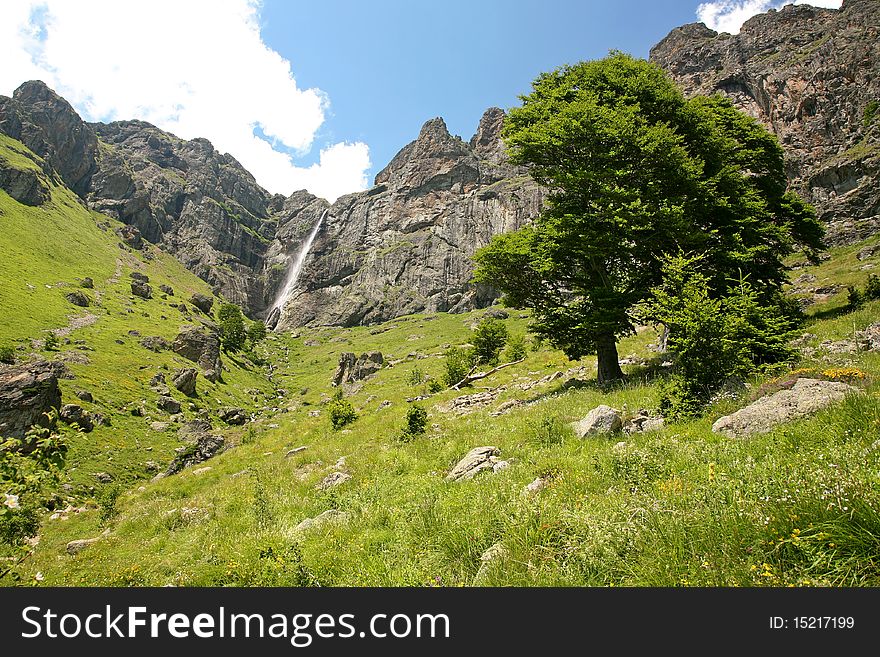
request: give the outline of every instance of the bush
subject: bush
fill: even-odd
[[[265,338],[267,334],[267,330],[265,324],[259,321],[251,322],[247,329],[247,338],[253,347]]]
[[[427,383],[427,388],[428,392],[432,394],[440,392],[444,387],[442,383],[436,379],[430,378]]]
[[[351,403],[342,397],[342,391],[338,390],[336,394],[328,406],[329,415],[332,427],[335,431],[341,429],[354,421],[357,417],[356,413]]]
[[[403,432],[413,437],[424,433],[426,429],[428,415],[426,409],[417,404],[413,404],[408,409],[406,417],[406,426]]]
[[[875,300],[880,299],[880,276],[873,274],[869,274],[864,293],[865,300]]]
[[[406,384],[412,387],[417,387],[423,382],[424,378],[424,372],[417,367],[416,367],[407,373],[406,378]]]
[[[506,359],[511,362],[519,360],[525,357],[527,353],[525,335],[519,334],[518,335],[512,336],[508,339],[505,353],[506,355]]]
[[[13,347],[6,345],[0,345],[0,362],[8,364],[15,364],[15,355]]]
[[[792,358],[794,351],[788,343],[795,325],[779,306],[759,300],[758,294],[746,280],[740,280],[720,298],[710,297],[708,279],[697,271],[698,258],[687,259],[681,256],[668,260],[664,267],[665,283],[653,289],[653,298],[648,313],[653,320],[663,323],[668,329],[667,349],[674,357],[673,376],[661,388],[661,410],[672,419],[681,419],[699,414],[701,407],[729,377],[740,376]]]
[[[229,353],[234,353],[240,351],[244,346],[248,336],[242,313],[240,308],[234,304],[225,303],[220,306],[217,314],[221,337],[221,343],[224,350]]]
[[[445,364],[444,381],[448,388],[464,379],[474,365],[474,355],[471,350],[458,347],[451,347],[445,353]]]
[[[119,497],[122,491],[119,485],[114,484],[104,487],[96,496],[96,501],[100,510],[99,517],[101,524],[105,525],[118,514],[117,503]]]
[[[500,320],[493,318],[485,318],[480,322],[475,330],[471,340],[474,348],[475,363],[494,365],[498,363],[500,354],[508,339],[508,332],[506,327]]]
[[[848,303],[847,305],[850,310],[856,310],[862,307],[865,302],[865,296],[856,286],[847,286],[848,296]]]
[[[48,351],[57,351],[59,347],[59,341],[57,335],[53,332],[50,331],[45,339],[44,348]]]

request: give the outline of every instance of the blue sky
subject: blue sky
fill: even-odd
[[[375,175],[432,117],[443,116],[451,132],[469,140],[485,108],[515,106],[538,74],[564,64],[604,57],[612,48],[647,58],[650,48],[676,26],[699,20],[720,31],[737,32],[743,21],[757,13],[781,6],[786,0],[447,0],[440,3],[408,0],[151,0],[147,4],[127,0],[4,0],[0,28],[0,94],[10,95],[25,80],[41,79],[69,101],[87,121],[144,120],[185,139],[205,136],[219,151],[231,153],[271,192],[286,194],[302,188],[328,199],[370,187]],[[839,8],[841,0],[809,0],[810,4]]]

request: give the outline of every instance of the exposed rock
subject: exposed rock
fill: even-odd
[[[880,78],[877,74],[877,64],[880,59],[880,4],[872,0],[846,0],[839,11],[815,8],[806,4],[790,5],[755,16],[744,23],[738,35],[719,34],[699,23],[678,27],[651,50],[650,58],[670,73],[688,95],[720,93],[775,132],[785,151],[785,171],[791,186],[816,207],[820,218],[828,224],[827,242],[831,245],[854,243],[880,230],[880,117],[870,118],[866,112],[867,104],[880,98]]]
[[[530,483],[524,487],[523,494],[529,495],[533,495],[537,493],[546,488],[548,484],[547,480],[539,476]]]
[[[665,421],[663,417],[657,416],[651,416],[649,412],[644,409],[640,409],[635,416],[627,420],[622,427],[624,432],[628,434],[642,432],[648,432],[660,430],[664,427]]]
[[[485,312],[483,316],[487,318],[497,319],[502,320],[509,318],[509,313],[502,309],[494,308],[490,308]]]
[[[135,280],[131,282],[131,293],[136,296],[146,299],[152,299],[152,288],[149,284]]]
[[[143,249],[143,240],[140,231],[134,226],[127,225],[115,229],[116,234],[118,235],[124,244],[134,249],[139,250]]]
[[[299,534],[316,529],[329,524],[341,524],[349,521],[350,517],[348,513],[334,509],[330,509],[313,518],[308,518],[299,523],[293,530],[294,534]]]
[[[212,425],[209,421],[202,419],[196,419],[185,423],[178,431],[178,435],[181,440],[194,440],[209,433],[212,429]]]
[[[65,295],[66,300],[74,305],[81,307],[88,307],[90,304],[89,298],[81,291],[73,291]]]
[[[338,366],[333,376],[331,386],[338,386],[343,384],[356,382],[364,379],[378,371],[382,367],[384,360],[381,352],[376,351],[362,353],[360,357],[356,357],[354,353],[346,352],[340,355]]]
[[[148,275],[142,273],[137,271],[130,272],[130,279],[145,283],[149,283],[149,279]]]
[[[94,422],[90,413],[79,406],[74,404],[66,404],[60,410],[59,417],[65,424],[75,424],[83,431],[87,433],[94,429]]]
[[[621,430],[623,425],[619,410],[610,407],[606,405],[601,405],[591,410],[583,419],[571,424],[578,438],[582,438],[595,435],[610,435]]]
[[[199,293],[194,293],[190,299],[190,303],[201,311],[206,314],[210,314],[213,304],[213,298]]]
[[[878,245],[874,245],[862,248],[857,254],[857,259],[860,261],[866,260],[872,258],[880,252],[880,244],[876,244]]]
[[[225,442],[223,438],[219,436],[208,434],[203,434],[197,438],[195,443],[184,448],[172,461],[165,473],[165,476],[170,476],[188,467],[202,462],[211,458],[222,451],[225,446]]]
[[[219,415],[221,420],[230,425],[244,425],[248,420],[248,416],[244,409],[236,407],[231,408],[225,408],[220,410]]]
[[[171,425],[171,422],[155,421],[150,424],[151,430],[157,432],[166,432]]]
[[[90,277],[84,277],[81,282],[81,287],[88,289],[93,289],[94,287],[94,282],[92,278]]]
[[[172,345],[169,341],[162,337],[158,336],[147,336],[140,340],[139,344],[147,349],[155,352],[159,352],[170,349]]]
[[[496,457],[500,452],[499,448],[492,446],[475,447],[467,453],[452,469],[446,477],[446,481],[464,481],[469,480],[479,473],[485,470],[492,470],[494,465],[498,460]]]
[[[54,428],[46,414],[61,407],[61,394],[58,384],[58,378],[65,372],[62,364],[45,361],[14,365],[0,365],[0,436],[23,439],[31,426],[36,425],[50,428]]]
[[[446,403],[437,405],[436,410],[442,413],[451,413],[457,415],[464,415],[484,408],[492,404],[503,391],[502,387],[494,390],[466,395],[455,398]]]
[[[49,187],[42,172],[35,169],[20,169],[6,164],[0,159],[0,188],[21,204],[32,206],[38,206],[48,201],[50,197]]]
[[[500,541],[494,544],[484,551],[480,558],[481,563],[474,579],[474,585],[479,586],[485,579],[488,573],[491,563],[495,561],[504,559],[509,556],[509,552]]]
[[[99,472],[95,473],[95,477],[98,482],[105,484],[113,482],[113,476],[106,472]]]
[[[189,328],[183,330],[176,336],[172,348],[178,354],[198,364],[203,371],[205,378],[214,381],[218,380],[222,367],[220,356],[220,340],[216,334],[206,332],[196,328]],[[209,370],[211,371],[211,379],[208,375]]]
[[[95,538],[73,540],[67,543],[66,548],[67,553],[71,555],[75,555],[77,554],[87,547],[94,544],[101,539],[97,537]]]
[[[166,284],[160,284],[159,287],[160,291],[169,296],[174,296],[174,291],[172,287]]]
[[[198,371],[193,368],[185,368],[175,371],[172,375],[172,382],[176,389],[186,395],[191,397],[196,395],[196,387]]]
[[[181,410],[181,403],[171,397],[161,395],[157,401],[157,407],[162,410],[171,414],[179,413]]]
[[[351,479],[351,475],[344,472],[332,472],[325,477],[316,487],[319,490],[327,490],[331,488],[334,488],[342,484]]]
[[[843,399],[848,394],[859,391],[858,389],[844,383],[804,378],[799,378],[792,388],[780,391],[764,397],[730,415],[719,418],[712,426],[712,432],[722,433],[730,437],[740,437],[767,432],[780,424],[805,417]]]
[[[288,450],[285,454],[285,458],[289,458],[294,455],[299,453],[307,449],[307,446],[301,446]]]
[[[83,390],[79,390],[74,394],[81,400],[90,403],[94,402],[93,394],[88,391]]]

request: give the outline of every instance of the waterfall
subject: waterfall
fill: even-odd
[[[285,282],[280,289],[277,297],[268,316],[267,325],[274,317],[276,325],[281,312],[287,303],[296,287],[297,282],[302,270],[307,255],[316,237],[322,223],[329,210],[324,210],[318,221],[312,229],[296,254],[288,271]]]

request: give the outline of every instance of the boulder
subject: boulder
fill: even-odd
[[[166,284],[160,284],[159,287],[160,291],[169,296],[174,296],[174,292],[172,287]]]
[[[79,390],[74,394],[81,400],[90,403],[94,401],[93,395],[89,392],[84,390]]]
[[[497,456],[500,452],[498,448],[494,446],[475,447],[467,453],[452,469],[446,477],[446,481],[463,481],[470,480],[479,473],[485,470],[493,470],[494,464],[498,461]]]
[[[191,327],[180,332],[176,337],[172,346],[174,352],[189,360],[197,363],[208,380],[215,381],[219,379],[222,368],[220,357],[220,340],[216,333],[209,333],[197,328]],[[207,374],[210,369],[211,377]]]
[[[130,273],[130,279],[138,281],[144,283],[149,283],[149,278],[147,275],[140,272],[135,271]]]
[[[28,430],[34,425],[50,428],[54,428],[47,415],[50,411],[61,407],[61,392],[58,385],[58,379],[64,372],[63,364],[44,361],[7,366],[0,366],[0,436],[7,438],[24,438]]]
[[[184,368],[176,371],[172,374],[172,382],[176,389],[186,395],[191,397],[196,395],[196,387],[198,371],[193,368]]]
[[[89,539],[83,539],[73,540],[67,543],[66,548],[67,553],[74,556],[87,547],[99,541],[101,538],[91,538]]]
[[[138,280],[133,280],[131,283],[131,293],[136,296],[145,299],[152,299],[152,289],[150,285]]]
[[[158,353],[159,352],[170,349],[172,345],[169,341],[162,337],[158,336],[149,336],[142,338],[138,343],[145,348]]]
[[[59,418],[66,424],[70,425],[75,424],[83,431],[87,433],[94,429],[94,421],[90,413],[79,406],[74,404],[66,404],[60,409]]]
[[[190,303],[201,311],[206,314],[210,314],[213,303],[213,298],[199,293],[194,293],[190,299]]]
[[[805,417],[844,399],[846,395],[859,390],[845,383],[804,378],[799,378],[790,389],[782,390],[762,398],[730,415],[719,418],[712,426],[712,431],[731,437],[741,437],[769,432],[778,425]]]
[[[315,487],[319,490],[327,490],[338,486],[351,479],[351,475],[346,473],[337,471],[329,474]]]
[[[225,446],[225,442],[222,437],[210,434],[203,434],[198,437],[194,443],[183,448],[180,452],[172,461],[165,472],[165,476],[169,476],[177,473],[186,468],[207,460],[222,451]]]
[[[88,289],[93,289],[94,287],[94,282],[92,278],[90,277],[86,277],[82,279],[81,283],[81,287]]]
[[[662,429],[665,424],[664,418],[660,416],[651,416],[649,412],[644,409],[640,409],[635,416],[629,419],[622,427],[624,432],[628,434],[635,433],[656,431]]]
[[[130,225],[126,225],[115,229],[116,234],[120,237],[122,243],[134,249],[139,250],[143,248],[143,239],[139,229]]]
[[[181,403],[169,396],[160,396],[157,402],[157,407],[162,410],[171,414],[179,413],[181,410]]]
[[[621,430],[623,425],[619,410],[610,407],[606,405],[600,405],[589,412],[584,418],[579,421],[571,423],[577,437],[582,438],[595,435],[610,435]]]
[[[377,372],[382,366],[384,362],[383,354],[377,351],[372,351],[361,354],[358,358],[354,353],[346,352],[341,354],[338,365],[331,382],[331,386],[337,386],[348,383],[352,383],[363,379]]]
[[[299,523],[294,529],[294,534],[298,534],[315,529],[328,524],[347,522],[350,518],[348,513],[334,509],[330,509],[313,518],[308,518]]]
[[[90,304],[89,298],[83,292],[79,291],[75,291],[66,294],[65,296],[66,300],[74,305],[81,307],[88,307]]]
[[[232,407],[230,408],[225,408],[220,410],[219,415],[221,420],[230,425],[243,425],[248,421],[248,416],[244,409],[236,407]]]
[[[20,169],[5,165],[4,161],[0,160],[0,188],[21,204],[32,206],[39,206],[49,200],[50,196],[49,188],[40,172],[32,169]]]

